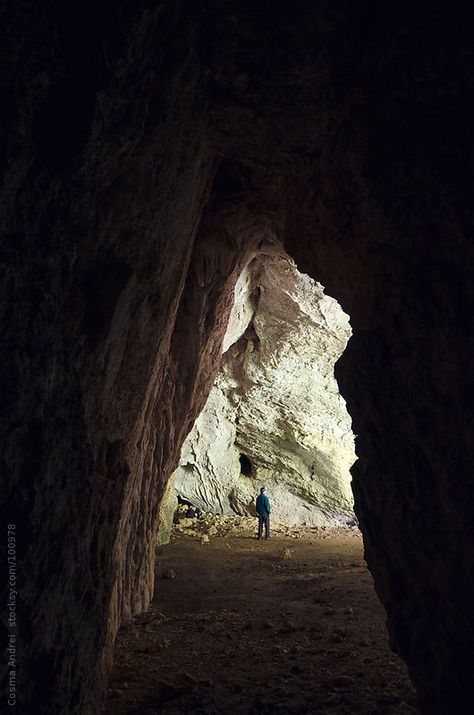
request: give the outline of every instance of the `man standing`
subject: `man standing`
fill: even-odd
[[[263,525],[265,525],[265,538],[270,539],[270,522],[269,518],[270,514],[270,503],[269,499],[265,494],[265,487],[261,487],[259,495],[256,500],[256,510],[259,518],[258,531],[258,539],[262,540]]]

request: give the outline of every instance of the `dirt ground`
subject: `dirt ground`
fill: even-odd
[[[158,550],[156,597],[149,611],[121,630],[116,641],[115,660],[105,712],[109,715],[180,715],[186,713],[228,715],[255,713],[358,713],[362,714],[417,713],[415,695],[403,663],[389,650],[384,624],[385,614],[374,593],[372,581],[364,563],[362,542],[358,531],[349,529],[336,532],[299,531],[296,536],[277,534],[268,541],[258,541],[249,534],[205,537],[206,544],[199,538],[176,534],[172,542]]]

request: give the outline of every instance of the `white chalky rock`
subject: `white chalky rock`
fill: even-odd
[[[206,404],[183,446],[179,467],[174,474],[175,488],[180,495],[202,509],[222,514],[254,515],[255,498],[264,483],[271,501],[273,519],[283,524],[317,526],[344,524],[353,513],[349,468],[356,459],[350,418],[334,377],[334,364],[343,352],[351,333],[348,317],[335,300],[325,295],[322,287],[307,276],[300,274],[291,260],[281,256],[256,259],[243,273],[236,286],[236,298],[225,340],[222,365]]]

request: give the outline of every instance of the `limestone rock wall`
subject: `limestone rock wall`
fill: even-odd
[[[205,406],[183,446],[178,470],[174,473],[175,487],[180,495],[207,511],[255,515],[255,498],[264,483],[272,503],[273,518],[283,524],[336,525],[353,517],[350,468],[355,459],[351,422],[334,377],[334,364],[344,349],[351,332],[348,317],[333,299],[325,295],[321,286],[299,272],[287,257],[257,257],[242,274],[236,286],[235,299],[225,340],[223,361]]]

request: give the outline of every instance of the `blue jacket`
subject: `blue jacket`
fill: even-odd
[[[261,493],[257,498],[256,503],[256,510],[259,515],[265,516],[270,514],[270,503],[269,499],[265,494]]]

